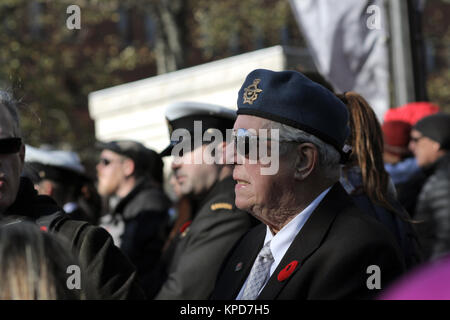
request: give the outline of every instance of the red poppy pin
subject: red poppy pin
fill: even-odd
[[[189,227],[192,222],[191,220],[190,220],[186,222],[180,227],[179,232],[182,233]]]
[[[298,265],[298,261],[296,260],[295,260],[291,262],[284,268],[279,272],[277,279],[281,282],[289,278]]]

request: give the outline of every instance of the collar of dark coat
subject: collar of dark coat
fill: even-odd
[[[229,193],[231,191],[230,190],[234,193],[235,182],[232,177],[233,176],[228,176],[221,180],[216,182],[207,193],[197,204],[197,208],[201,208],[215,197],[218,195],[225,193]],[[235,209],[235,204],[233,200],[232,206],[233,204],[233,209]]]
[[[446,153],[433,163],[423,168],[422,167],[423,171],[427,177],[431,176],[437,170],[443,167],[445,167],[449,165],[450,163],[450,151],[446,152]]]
[[[142,178],[137,181],[136,185],[128,195],[121,199],[113,211],[113,215],[120,215],[125,219],[131,219],[138,215],[141,211],[166,211],[170,206],[170,201],[161,188]]]
[[[20,177],[20,183],[18,193],[16,199],[12,205],[5,211],[5,216],[25,216],[32,219],[36,219],[42,216],[52,214],[61,210],[53,199],[47,196],[42,195],[38,195],[31,180],[25,177]]]
[[[319,248],[332,224],[337,215],[345,208],[349,206],[354,206],[350,198],[340,184],[336,183],[314,211],[301,230],[297,235],[258,298],[264,300],[275,299],[284,286],[291,280],[296,272],[301,269],[306,260]],[[299,264],[290,276],[290,277],[283,281],[277,279],[279,273],[290,263],[296,259]]]

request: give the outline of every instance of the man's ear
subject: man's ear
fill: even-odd
[[[131,159],[125,159],[123,162],[123,168],[125,176],[130,177],[128,176],[132,176],[135,172],[135,167],[136,169],[135,162]]]
[[[316,167],[318,163],[319,156],[317,147],[311,143],[302,143],[297,146],[296,150],[297,154],[295,166],[295,171],[294,176],[296,179],[303,180],[310,176],[313,171]]]
[[[19,154],[21,169],[23,169],[25,160],[25,144],[22,143],[19,153]]]

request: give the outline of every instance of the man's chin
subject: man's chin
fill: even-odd
[[[242,199],[242,200],[237,197],[236,196],[235,203],[236,207],[241,210],[251,213],[251,205],[244,199]]]
[[[5,211],[13,204],[13,200],[11,199],[6,198],[3,196],[5,195],[0,192],[0,213],[3,213]]]

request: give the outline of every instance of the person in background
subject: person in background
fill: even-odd
[[[109,142],[99,142],[98,147],[102,150],[97,168],[98,183],[97,190],[101,196],[110,197],[115,196],[117,202],[110,213],[102,217],[100,225],[112,234],[115,243],[130,259],[137,269],[139,278],[148,298],[153,296],[160,280],[157,268],[163,246],[166,239],[169,220],[168,211],[171,204],[162,187],[163,181],[163,163],[161,157],[155,152],[136,141],[126,140],[116,140]]]
[[[70,247],[80,262],[81,266],[90,277],[90,282],[98,294],[99,299],[144,299],[145,297],[137,281],[135,268],[118,248],[114,246],[112,239],[104,229],[93,226],[86,222],[71,219],[50,197],[37,194],[31,181],[25,177],[21,177],[26,149],[21,137],[20,121],[17,109],[17,102],[9,93],[0,90],[0,218],[17,223],[24,221],[30,221],[39,225],[41,229],[64,238],[68,241]]]
[[[189,198],[189,196],[182,194],[180,186],[174,174],[171,174],[169,181],[174,193],[176,198],[173,207],[170,209],[173,221],[168,237],[164,246],[163,251],[167,250],[170,245],[171,241],[175,238],[178,232],[184,225],[190,221],[192,221],[194,208],[193,207],[193,202]]]
[[[385,147],[383,155],[386,170],[390,175],[395,185],[397,194],[397,198],[400,203],[411,216],[414,215],[417,198],[425,180],[426,176],[419,167],[416,160],[408,149],[411,128],[422,118],[436,113],[440,110],[439,106],[429,102],[412,102],[401,106],[387,110],[385,114],[382,127],[384,138]]]
[[[180,195],[187,197],[195,209],[192,213],[192,220],[185,223],[171,242],[166,251],[162,262],[166,271],[166,279],[155,299],[168,300],[193,299],[197,300],[206,299],[210,296],[221,264],[237,240],[254,225],[255,221],[248,214],[236,208],[234,204],[234,191],[235,183],[232,178],[232,166],[214,161],[215,156],[221,157],[221,153],[212,155],[216,151],[208,152],[208,148],[213,145],[212,141],[203,141],[203,136],[207,133],[215,131],[226,137],[226,130],[231,128],[236,115],[233,110],[217,105],[194,102],[180,102],[169,106],[166,111],[166,115],[171,139],[170,145],[161,153],[163,156],[173,154],[172,170],[177,181]],[[196,125],[201,125],[199,139],[195,141],[196,133]],[[177,153],[176,148],[184,145],[188,148]],[[184,132],[183,136],[176,136],[173,132]],[[196,164],[195,157],[201,156],[201,160]],[[226,145],[222,140],[218,147]]]
[[[0,223],[0,300],[58,300],[97,299],[95,292],[90,288],[89,275],[80,268],[80,264],[76,256],[72,254],[70,247],[64,238],[39,230],[38,226],[29,222],[13,223],[5,220]],[[72,289],[67,286],[68,278],[71,274],[66,272],[75,266],[80,277],[69,283],[73,285]]]
[[[362,211],[371,215],[388,228],[395,237],[403,252],[407,269],[417,265],[421,260],[420,247],[409,215],[397,200],[395,188],[389,176],[384,167],[383,156],[383,150],[384,146],[382,130],[374,111],[363,97],[354,92],[348,92],[336,95],[347,106],[350,117],[350,135],[346,142],[353,148],[350,157],[343,167],[340,181],[347,193],[351,195],[356,204]]]
[[[418,221],[417,228],[418,235],[424,250],[424,258],[427,260],[433,260],[450,253],[450,114],[438,113],[422,119],[414,125],[411,134],[410,148],[414,155],[418,164],[425,173],[426,179],[423,186],[420,191],[417,202],[413,218]]]
[[[410,134],[412,126],[407,122],[396,120],[383,122],[382,127],[384,145],[383,156],[385,167],[398,191],[399,187],[420,171],[416,161],[408,147],[410,138]]]
[[[52,197],[61,208],[74,219],[86,221],[96,225],[100,212],[92,212],[84,210],[82,187],[88,183],[88,179],[85,174],[85,170],[77,154],[73,152],[67,151],[44,148],[35,148],[27,145],[27,152],[25,156],[25,164],[29,177],[33,182],[35,187],[39,194]]]

